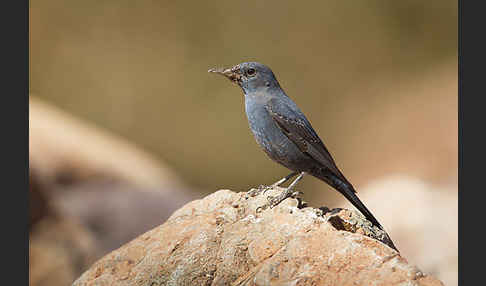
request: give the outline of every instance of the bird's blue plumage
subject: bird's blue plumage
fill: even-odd
[[[331,155],[306,117],[291,98],[287,96],[281,87],[270,68],[257,62],[247,62],[235,66],[229,69],[219,71],[210,70],[221,73],[240,86],[244,92],[245,100],[245,109],[250,128],[257,142],[271,159],[296,172],[301,172],[300,179],[304,173],[308,173],[322,180],[340,192],[374,224],[382,227],[373,215],[364,205],[356,195],[354,188],[337,167]],[[287,191],[286,196],[290,195]]]

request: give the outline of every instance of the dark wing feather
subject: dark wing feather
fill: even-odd
[[[355,194],[356,192],[350,183],[346,179],[336,166],[329,152],[308,121],[292,101],[289,103],[284,100],[279,100],[277,103],[275,98],[269,101],[265,107],[277,125],[288,138],[297,145],[300,150],[310,156],[322,166],[326,167],[333,175],[337,177],[337,180],[331,177],[326,177],[330,180],[324,180],[339,191],[369,220],[375,225],[383,229],[381,225],[373,215]],[[391,245],[395,250],[396,248],[391,241]],[[289,105],[293,105],[292,109]]]
[[[302,113],[291,108],[284,102],[280,101],[277,104],[276,99],[271,99],[265,107],[275,122],[289,139],[297,145],[300,150],[310,156],[322,165],[326,167],[346,182],[347,181],[337,167],[329,152],[308,121]]]

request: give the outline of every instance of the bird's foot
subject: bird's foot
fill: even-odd
[[[267,198],[269,203],[269,207],[272,208],[276,207],[279,204],[289,196],[287,196],[283,194],[273,197],[274,196],[270,196]]]
[[[299,196],[304,194],[303,192],[299,191],[295,191],[289,196],[293,198],[298,198]]]
[[[298,172],[294,172],[276,182],[271,185],[261,185],[256,189],[252,189],[252,190],[248,192],[248,195],[253,197],[254,196],[261,194],[265,194],[268,190],[274,190],[281,186],[284,183],[292,178],[298,174]],[[303,175],[303,173],[294,181],[293,185],[301,179]],[[292,189],[292,185],[287,188],[289,191]],[[291,195],[294,196],[294,194]]]
[[[299,191],[293,191],[292,189],[286,188],[280,195],[273,197],[274,196],[270,196],[266,199],[268,199],[270,208],[272,208],[276,206],[286,199],[287,198],[291,197],[294,198],[298,198],[299,194],[300,195],[304,193]]]
[[[273,185],[267,186],[269,185],[261,185],[257,188],[253,188],[247,192],[247,196],[249,197],[253,197],[257,196],[261,194],[265,194],[268,190],[275,189],[275,186]]]
[[[262,185],[261,185],[257,187],[259,188],[253,188],[247,192],[247,196],[252,197],[254,197],[261,194],[265,194],[265,192],[273,188],[272,186]]]
[[[254,197],[260,194],[263,190],[262,186],[261,186],[257,188],[253,188],[246,193],[246,196],[249,197]]]
[[[260,185],[258,188],[258,194],[265,194],[268,190],[275,189],[276,185],[274,184],[272,185]]]

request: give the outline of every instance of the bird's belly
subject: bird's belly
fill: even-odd
[[[273,160],[281,164],[294,171],[303,171],[308,164],[309,156],[300,151],[300,150],[282,131],[276,124],[265,109],[258,112],[247,112],[247,114],[250,128],[257,142],[269,157]]]

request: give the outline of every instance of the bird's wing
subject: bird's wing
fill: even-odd
[[[329,152],[304,115],[296,108],[291,108],[287,102],[279,100],[278,103],[276,98],[269,100],[265,107],[277,125],[288,138],[297,145],[300,150],[310,156],[322,165],[326,167],[338,176],[347,181],[337,167]]]

